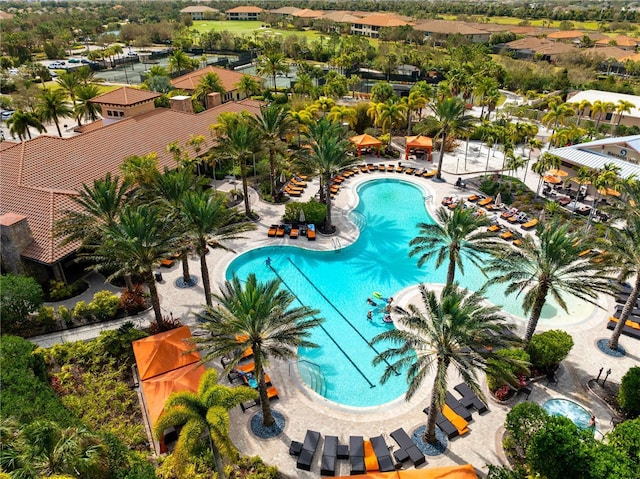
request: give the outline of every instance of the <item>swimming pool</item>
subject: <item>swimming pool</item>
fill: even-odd
[[[277,246],[255,249],[241,255],[230,264],[226,273],[228,279],[234,272],[242,279],[254,271],[261,281],[274,278],[276,274],[263,263],[267,256],[271,257],[273,268],[289,288],[304,304],[319,309],[326,320],[322,328],[316,328],[311,339],[322,346],[316,349],[300,349],[299,354],[301,361],[318,365],[322,373],[323,384],[320,395],[339,404],[360,407],[381,405],[398,398],[407,391],[404,375],[393,376],[384,386],[378,383],[385,366],[373,367],[372,358],[385,347],[380,343],[375,350],[367,343],[377,334],[394,326],[383,321],[383,313],[377,307],[372,321],[366,321],[367,312],[372,309],[365,301],[374,292],[380,292],[384,296],[390,296],[407,287],[421,283],[445,283],[446,265],[436,270],[432,267],[416,268],[416,258],[408,258],[409,242],[417,233],[416,223],[433,221],[425,207],[426,192],[414,184],[397,179],[378,179],[362,183],[357,190],[360,200],[356,209],[366,225],[355,243],[339,251],[313,251],[287,246]],[[519,297],[504,297],[504,286],[491,286],[487,292],[487,298],[515,316],[523,316]],[[464,262],[465,274],[457,273],[457,280],[466,288],[477,290],[486,282],[486,278],[470,263]]]

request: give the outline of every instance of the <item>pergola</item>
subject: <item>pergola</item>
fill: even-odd
[[[382,142],[374,137],[367,134],[351,137],[349,140],[357,147],[358,157],[360,157],[362,148],[377,147],[377,156],[380,157],[380,149]]]
[[[432,138],[420,135],[416,136],[406,137],[406,159],[409,156],[412,149],[417,150],[426,150],[428,154],[428,161],[431,161],[432,149]]]

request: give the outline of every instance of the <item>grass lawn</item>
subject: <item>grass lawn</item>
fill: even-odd
[[[98,87],[98,94],[102,94],[121,88],[121,85],[105,85],[101,83],[91,83]],[[45,83],[44,87],[54,91],[62,88],[59,83],[54,79]],[[37,83],[38,87],[42,88],[42,83]],[[136,88],[133,85],[132,88]]]
[[[598,31],[599,29],[597,21],[571,21],[573,24],[573,28],[577,30]],[[505,25],[519,25],[524,19],[513,17],[489,17],[490,23]],[[559,28],[561,21],[552,21],[539,19],[537,20],[529,20],[530,26],[542,27],[544,22],[544,27]],[[448,20],[456,20],[457,16],[455,15],[441,15],[442,18]],[[624,32],[616,32],[619,33],[626,33]]]
[[[208,21],[194,21],[192,28],[201,33],[212,31],[228,31],[235,34],[253,35],[254,33],[260,34],[290,36],[294,35],[307,37],[308,40],[320,39],[320,33],[312,30],[307,31],[291,30],[283,30],[266,27],[263,27],[264,23],[259,21]]]

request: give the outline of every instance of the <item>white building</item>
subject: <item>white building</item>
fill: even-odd
[[[593,105],[596,100],[605,103],[611,103],[616,106],[620,100],[631,103],[633,106],[630,111],[621,113],[620,124],[627,126],[636,126],[640,127],[640,96],[595,90],[582,91],[567,99],[567,103],[579,103],[586,99]],[[613,109],[602,116],[601,123],[605,123],[610,122],[617,126],[619,114]],[[599,114],[592,114],[591,108],[586,108],[582,118],[590,118],[595,121]]]

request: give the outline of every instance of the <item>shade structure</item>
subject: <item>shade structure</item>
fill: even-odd
[[[569,175],[569,174],[567,171],[559,169],[552,169],[547,172],[547,174],[560,177],[565,177]]]
[[[561,183],[562,180],[556,176],[550,175],[545,175],[543,178],[544,182],[552,184],[557,184]]]
[[[190,364],[154,377],[141,383],[150,422],[153,427],[164,410],[164,406],[166,401],[172,393],[186,391],[193,392],[197,392],[200,380],[206,369],[204,365]]]
[[[411,149],[422,150],[426,150],[428,153],[428,161],[431,161],[431,156],[432,152],[433,142],[432,138],[420,135],[416,136],[406,137],[406,157],[408,157]]]
[[[495,205],[501,205],[502,203],[502,197],[500,192],[497,193],[495,200]]]
[[[377,148],[378,153],[378,157],[380,157],[380,149],[382,142],[374,137],[368,134],[364,134],[348,138],[357,148],[358,156],[361,156],[361,152],[362,148],[368,148],[373,147]]]
[[[200,361],[200,354],[196,351],[192,351],[193,345],[188,344],[185,340],[192,338],[191,333],[187,325],[182,327],[158,334],[133,342],[132,344],[140,379],[142,381],[178,368]]]
[[[364,479],[478,479],[474,469],[470,464],[462,465],[439,467],[424,469],[401,470],[390,472],[369,472],[363,475],[357,477]],[[344,479],[351,478],[354,476],[341,476],[335,479]]]
[[[598,193],[605,196],[614,196],[619,197],[621,193],[613,189],[603,187],[598,189]]]

